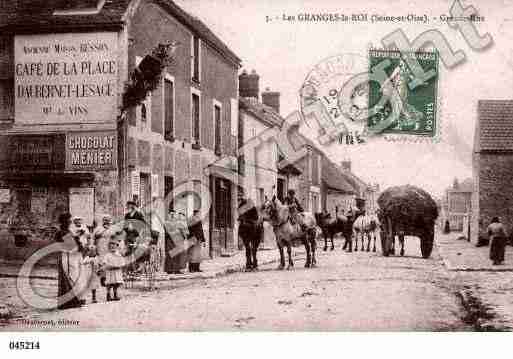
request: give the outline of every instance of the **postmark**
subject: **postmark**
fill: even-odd
[[[364,56],[350,53],[335,55],[327,58],[318,63],[308,74],[300,90],[300,101],[301,111],[307,125],[313,130],[317,130],[319,135],[318,139],[321,144],[325,145],[336,142],[345,145],[354,145],[366,142],[366,124],[368,100],[368,87],[366,82],[351,89],[349,96],[342,95],[344,87],[355,75],[367,72],[368,66],[368,61]]]
[[[384,61],[389,65],[383,68],[387,75],[386,79],[382,84],[370,82],[368,94],[368,107],[374,109],[373,113],[368,118],[367,127],[375,127],[388,118],[391,111],[390,101],[379,105],[381,99],[388,96],[388,92],[395,91],[401,103],[399,115],[387,127],[382,130],[382,134],[417,135],[415,136],[435,137],[438,125],[437,120],[438,104],[437,99],[438,77],[438,51],[407,51],[376,49],[369,49],[369,64],[370,70]],[[426,74],[431,71],[435,74],[426,80],[418,80],[408,65],[408,58],[416,60]]]

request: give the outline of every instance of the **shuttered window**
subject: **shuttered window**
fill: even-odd
[[[164,83],[164,107],[165,115],[164,113],[165,119],[165,139],[170,141],[174,141],[174,117],[175,113],[174,108],[174,84],[170,79],[166,79]]]

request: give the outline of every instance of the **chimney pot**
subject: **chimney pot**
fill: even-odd
[[[262,92],[262,102],[266,105],[272,108],[279,114],[280,112],[280,92],[274,91],[270,91],[270,88],[268,87],[267,86],[264,92]]]
[[[240,97],[247,98],[252,98],[259,99],[259,76],[254,69],[249,75],[245,69],[242,73],[239,77],[239,93]]]

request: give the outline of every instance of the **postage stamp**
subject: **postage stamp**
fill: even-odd
[[[395,90],[401,102],[401,110],[398,117],[382,130],[382,134],[402,134],[435,137],[437,128],[437,114],[438,60],[438,53],[434,51],[418,51],[414,52],[394,50],[373,49],[369,50],[369,65],[371,69],[386,60],[388,65],[384,68],[388,78],[381,84],[373,82],[369,82],[368,107],[374,109],[367,122],[368,127],[373,127],[388,118],[392,110],[390,102],[379,103],[382,98],[387,96],[386,91]],[[417,78],[408,64],[408,58],[416,60],[424,72],[433,74],[426,80]]]

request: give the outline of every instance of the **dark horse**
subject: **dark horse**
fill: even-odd
[[[331,242],[331,250],[334,250],[334,236],[339,233],[345,233],[347,220],[346,216],[339,216],[336,210],[336,216],[334,219],[331,218],[331,214],[326,212],[318,213],[315,214],[317,225],[321,228],[322,234],[324,238],[324,246],[323,250],[327,252],[328,244],[328,238]],[[347,244],[347,238],[346,241]]]
[[[353,250],[352,240],[353,232],[353,224],[356,220],[360,213],[356,212],[349,212],[347,216],[346,215],[347,220],[344,224],[343,234],[345,242],[343,247],[342,250],[346,250],[348,252],[352,252]]]
[[[262,239],[263,233],[263,223],[254,204],[249,200],[241,200],[239,207],[239,236],[242,240],[246,251],[246,271],[252,271],[258,269],[257,251]]]

